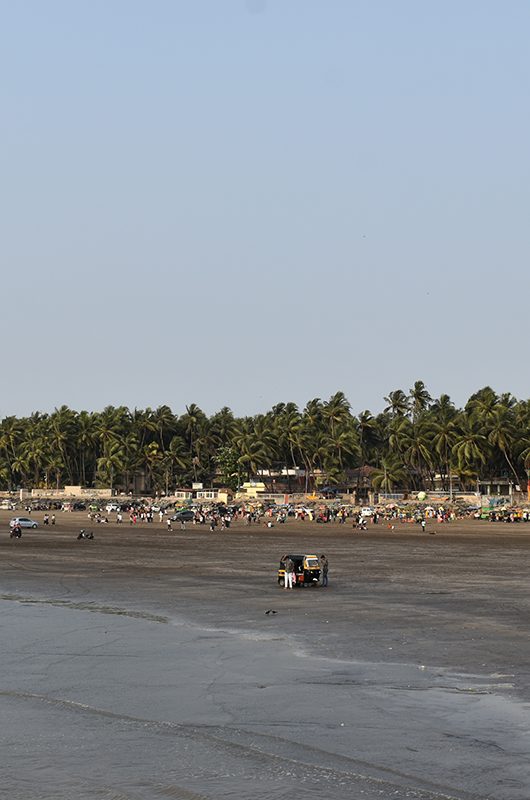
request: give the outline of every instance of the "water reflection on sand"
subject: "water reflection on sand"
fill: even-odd
[[[5,797],[32,800],[39,798],[203,798],[338,797],[387,798],[499,798],[527,800],[530,772],[526,744],[529,729],[526,708],[511,695],[512,685],[509,674],[479,675],[458,674],[426,665],[376,664],[315,656],[279,622],[269,633],[195,624],[186,619],[124,606],[5,593],[0,600],[1,750],[0,776]]]

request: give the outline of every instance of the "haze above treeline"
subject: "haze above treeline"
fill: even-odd
[[[385,398],[385,410],[375,415],[367,410],[355,415],[345,394],[339,391],[326,400],[312,399],[301,410],[292,402],[280,402],[265,413],[237,418],[227,406],[209,417],[193,402],[182,415],[175,415],[168,405],[140,410],[109,406],[99,412],[75,411],[63,405],[49,414],[35,413],[27,417],[5,417],[0,423],[0,486],[4,489],[74,485],[128,488],[134,476],[141,474],[149,491],[167,492],[195,481],[228,485],[234,489],[244,480],[278,470],[297,467],[306,471],[305,489],[313,489],[318,484],[340,485],[348,478],[348,471],[361,466],[372,466],[372,486],[389,491],[398,487],[412,490],[433,487],[436,474],[448,485],[450,476],[457,477],[464,488],[474,488],[478,479],[507,475],[517,484],[525,483],[530,461],[530,400],[518,400],[508,392],[500,395],[487,386],[474,393],[462,408],[457,408],[446,393],[434,399],[422,381],[416,381],[410,391],[392,390]]]

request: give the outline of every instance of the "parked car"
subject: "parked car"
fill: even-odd
[[[373,516],[375,512],[375,508],[371,506],[361,507],[361,511],[360,513],[361,517],[366,518],[371,517]]]
[[[182,510],[175,513],[170,519],[174,522],[185,522],[192,521],[195,517],[195,512],[191,510]]]
[[[29,528],[34,529],[38,528],[38,523],[34,520],[30,518],[26,517],[15,517],[10,520],[10,527],[13,528],[17,523],[20,528]]]
[[[121,505],[117,503],[113,502],[109,502],[106,506],[106,512],[108,513],[119,512],[121,509]]]

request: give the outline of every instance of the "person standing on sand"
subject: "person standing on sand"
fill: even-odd
[[[172,531],[171,519],[169,517],[167,520],[167,528],[168,532]]]
[[[321,573],[322,577],[321,584],[322,587],[328,587],[328,575],[329,563],[327,558],[323,553],[320,558],[321,568]]]
[[[51,524],[54,525],[55,525],[56,519],[55,514],[52,514],[51,519]]]
[[[293,587],[293,581],[294,563],[291,558],[287,556],[284,561],[284,588],[287,589],[287,588],[292,589]]]

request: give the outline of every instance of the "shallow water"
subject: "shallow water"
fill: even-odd
[[[71,592],[69,599],[6,593],[0,598],[0,708],[1,784],[6,797],[27,800],[90,798],[108,800],[160,798],[283,798],[298,796],[334,798],[497,798],[501,800],[526,800],[530,794],[529,719],[527,706],[513,695],[510,674],[469,675],[423,665],[385,664],[314,656],[304,640],[288,635],[280,618],[272,619],[269,631],[200,625],[182,617],[125,605],[89,602]]]

